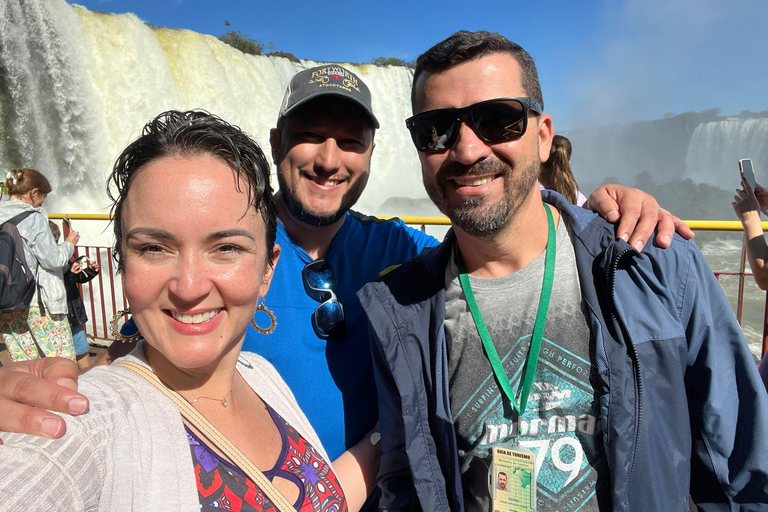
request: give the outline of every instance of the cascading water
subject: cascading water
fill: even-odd
[[[754,161],[757,180],[768,186],[768,118],[746,119],[728,118],[728,119],[704,123],[697,126],[692,136],[688,149],[685,162],[685,178],[720,186],[726,183],[734,187],[738,185],[738,174],[737,159],[750,158]]]
[[[118,152],[137,136],[145,122],[166,109],[204,108],[239,126],[255,137],[268,155],[269,130],[273,127],[285,88],[296,71],[318,64],[310,60],[294,63],[284,58],[246,55],[214,38],[185,30],[150,27],[135,16],[99,13],[59,0],[0,0],[0,168],[27,166],[41,170],[51,180],[55,190],[46,204],[49,211],[103,213],[108,202],[104,187],[105,178]],[[344,64],[358,74],[372,90],[374,110],[380,121],[369,184],[356,208],[367,213],[377,213],[382,202],[389,196],[424,197],[418,161],[403,121],[410,113],[410,86],[413,72],[405,68]]]

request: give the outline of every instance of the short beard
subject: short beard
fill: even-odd
[[[316,227],[325,227],[333,224],[345,215],[347,210],[341,208],[338,210],[324,215],[320,215],[308,210],[295,196],[286,183],[278,168],[277,177],[279,188],[279,194],[290,215],[302,223]]]
[[[424,186],[430,198],[440,211],[448,217],[454,225],[474,237],[484,239],[493,239],[500,234],[514,217],[531,192],[538,177],[540,164],[537,159],[525,164],[514,183],[511,178],[512,170],[510,165],[498,159],[485,159],[469,167],[458,164],[449,165],[440,169],[432,181],[424,180]],[[480,197],[467,198],[458,206],[449,205],[446,190],[448,178],[459,176],[486,175],[499,173],[504,181],[504,197],[495,203],[487,204],[487,199]]]
[[[280,192],[287,210],[295,219],[305,224],[317,227],[323,227],[331,225],[335,223],[346,214],[346,210],[342,209],[323,215],[319,215],[306,209],[305,206],[294,197],[287,188],[283,190],[281,187]]]

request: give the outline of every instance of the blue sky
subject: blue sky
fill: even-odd
[[[320,61],[367,62],[382,55],[411,61],[433,44],[460,29],[497,31],[523,46],[537,61],[547,110],[553,114],[557,130],[658,118],[666,114],[720,107],[723,114],[736,114],[744,110],[768,110],[768,57],[768,3],[764,0],[572,0],[568,1],[504,0],[400,0],[311,2],[303,0],[261,2],[254,0],[80,0],[76,2],[92,10],[120,13],[132,12],[147,23],[217,35],[226,31],[225,20],[235,29],[301,58]]]

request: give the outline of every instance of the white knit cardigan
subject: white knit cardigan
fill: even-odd
[[[194,476],[193,461],[181,417],[173,402],[154,386],[128,369],[113,366],[94,368],[80,379],[79,390],[90,399],[90,409],[86,414],[75,417],[64,415],[68,430],[62,439],[53,440],[20,434],[2,434],[5,445],[0,446],[0,511],[198,511],[200,506]],[[326,461],[328,456],[288,387],[270,363],[256,354],[242,352],[237,369],[255,392],[314,446]],[[147,366],[142,343],[126,359]]]

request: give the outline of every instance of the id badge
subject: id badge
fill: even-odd
[[[489,488],[493,512],[536,512],[536,489],[535,456],[532,451],[518,445],[502,445],[492,448],[492,461],[489,472]]]

